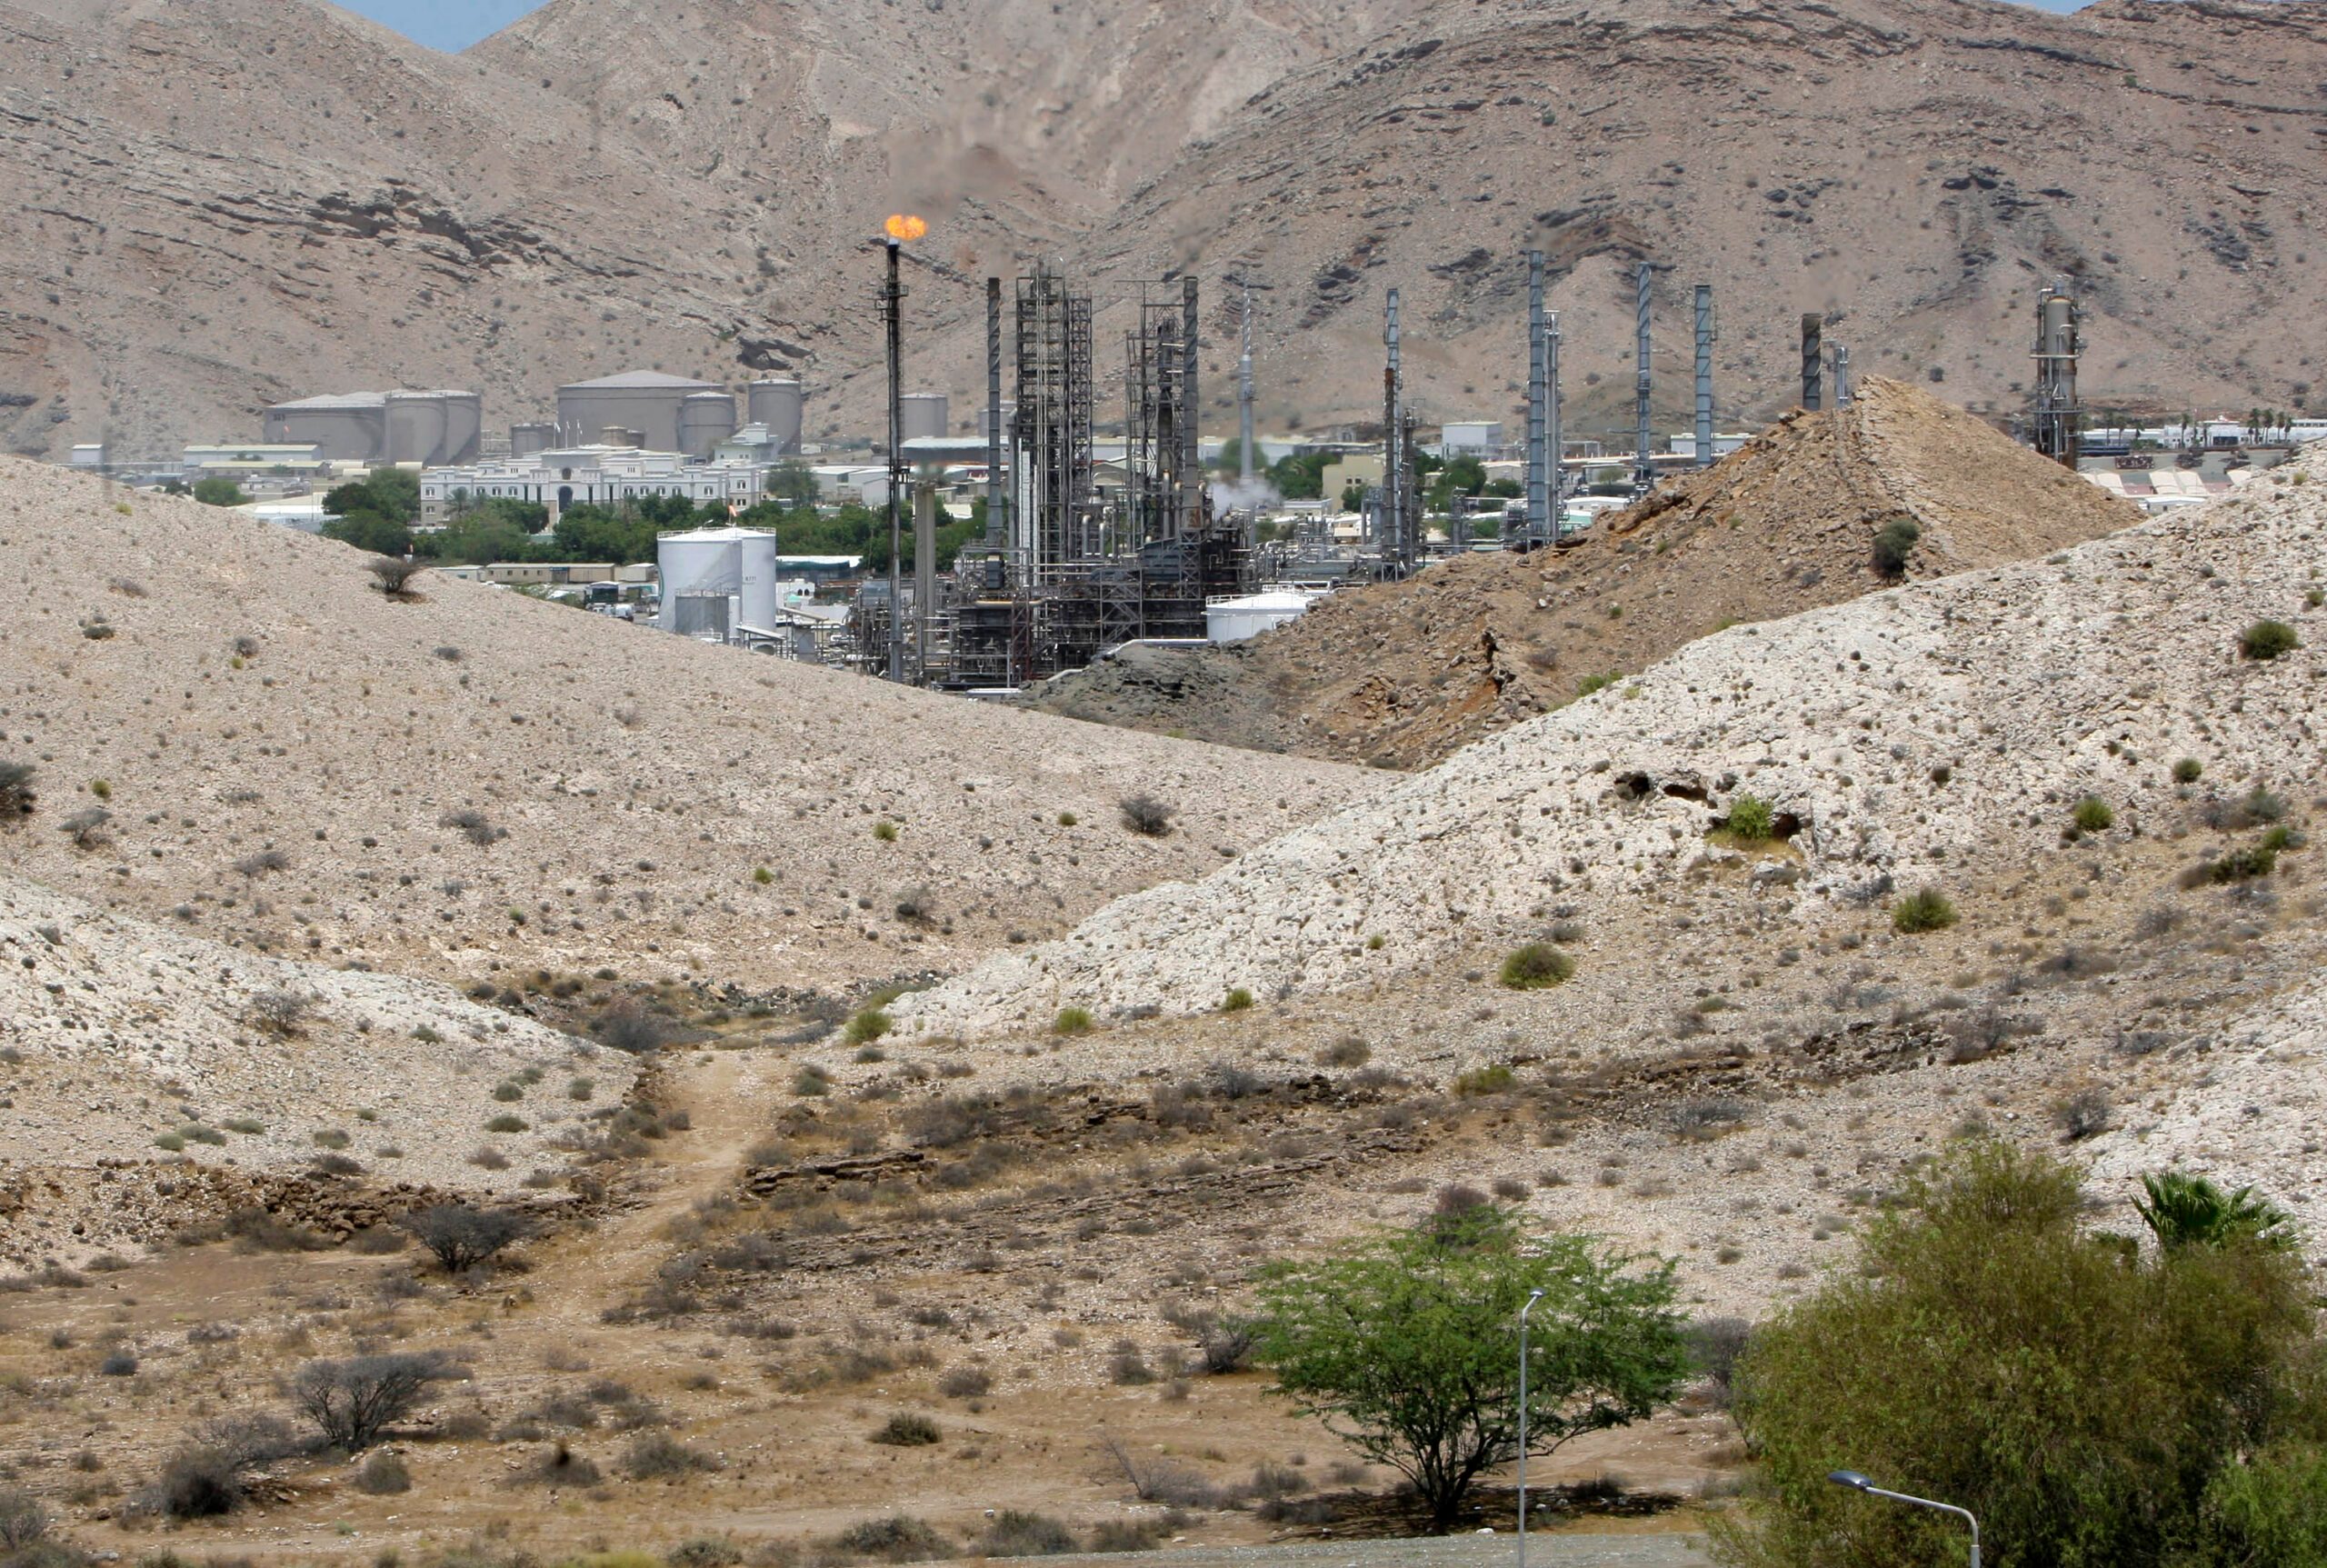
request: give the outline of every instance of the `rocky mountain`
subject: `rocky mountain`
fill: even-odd
[[[431,54],[314,0],[0,2],[0,164],[18,216],[0,243],[0,444],[37,455],[97,438],[131,455],[252,427],[256,406],[290,394],[395,383],[481,386],[494,424],[536,414],[560,382],[639,365],[727,377],[792,369],[816,387],[814,429],[863,431],[874,414],[872,236],[884,213],[910,204],[934,225],[914,261],[910,375],[978,402],[983,276],[1049,256],[1095,280],[1103,371],[1137,281],[1188,265],[1254,285],[1269,423],[1320,426],[1372,414],[1383,291],[1403,288],[1414,402],[1429,417],[1507,414],[1521,379],[1519,252],[1547,249],[1568,334],[1573,431],[1605,428],[1630,378],[1629,267],[1643,256],[1660,265],[1660,409],[1679,409],[1682,292],[1701,278],[1721,288],[1723,421],[1783,409],[1792,394],[1794,315],[1824,308],[1864,371],[1934,379],[1979,409],[2013,405],[2034,287],[2057,273],[2080,278],[2088,302],[2092,398],[2166,408],[2307,401],[2315,375],[2300,327],[2321,302],[2311,257],[2327,137],[2327,25],[2306,5],[2116,0],[2061,18],[1986,0],[1652,1],[1161,0],[1137,9],[1019,0],[987,7],[562,0],[458,59]],[[1213,288],[1210,404],[1223,410],[1233,304]]]

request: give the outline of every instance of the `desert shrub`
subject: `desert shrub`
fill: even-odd
[[[1257,1337],[1257,1327],[1249,1319],[1227,1318],[1203,1326],[1196,1336],[1201,1367],[1211,1375],[1227,1375],[1240,1371],[1248,1363]]]
[[[2183,757],[2172,764],[2172,775],[2175,781],[2185,784],[2195,783],[2202,776],[2204,770],[2202,763],[2194,757]]]
[[[357,1472],[354,1482],[358,1491],[369,1495],[395,1495],[408,1492],[413,1484],[409,1470],[399,1457],[384,1450],[375,1450]]]
[[[1140,1553],[1154,1550],[1169,1536],[1172,1528],[1158,1520],[1106,1520],[1094,1526],[1089,1543],[1089,1550],[1094,1553]]]
[[[331,1445],[354,1453],[373,1445],[387,1425],[410,1413],[430,1384],[457,1375],[456,1368],[440,1353],[390,1353],[311,1363],[301,1368],[291,1383],[294,1403],[315,1424]]]
[[[1925,888],[1900,899],[1893,907],[1893,926],[1898,933],[1909,934],[1928,933],[1955,925],[1959,917],[1952,902],[1936,889]]]
[[[254,993],[245,1008],[245,1017],[254,1027],[281,1038],[295,1038],[302,1033],[304,1025],[315,1004],[315,998],[308,994],[283,989],[267,989]]]
[[[212,1420],[196,1428],[190,1440],[166,1456],[152,1493],[152,1504],[171,1518],[184,1519],[215,1517],[230,1513],[244,1501],[248,1473],[255,1466],[296,1452],[299,1444],[290,1426],[277,1416],[256,1414]]]
[[[2094,795],[2086,795],[2078,802],[2073,810],[2072,820],[2077,830],[2086,833],[2099,833],[2111,828],[2114,822],[2113,810],[2106,802]]]
[[[1624,678],[1621,673],[1610,672],[1587,675],[1579,680],[1577,690],[1579,697],[1587,697],[1600,691],[1614,685]]]
[[[620,1466],[624,1474],[634,1481],[654,1479],[675,1480],[690,1474],[719,1468],[716,1460],[660,1430],[639,1431],[625,1448]]]
[[[1124,797],[1119,803],[1119,812],[1124,827],[1143,836],[1160,838],[1172,832],[1173,820],[1177,814],[1177,808],[1160,802],[1151,795],[1142,793]]]
[[[737,1543],[730,1540],[715,1537],[700,1537],[688,1540],[668,1553],[664,1559],[668,1568],[733,1568],[744,1562],[745,1554]]]
[[[1699,1320],[1690,1325],[1686,1334],[1693,1369],[1705,1381],[1719,1405],[1726,1408],[1733,1399],[1736,1364],[1748,1344],[1753,1327],[1744,1318],[1717,1317]]]
[[[126,1377],[135,1375],[140,1366],[137,1355],[125,1349],[116,1349],[106,1355],[101,1363],[98,1369],[100,1375],[115,1377]]]
[[[1060,1009],[1053,1020],[1052,1032],[1059,1036],[1077,1036],[1090,1033],[1094,1025],[1094,1016],[1088,1009],[1076,1005],[1069,1005]]]
[[[2275,872],[2278,854],[2290,842],[2282,830],[2275,830],[2252,844],[2238,847],[2202,867],[2199,880],[2222,884],[2248,881],[2272,875]]]
[[[1505,1093],[1515,1087],[1517,1079],[1509,1064],[1496,1063],[1468,1070],[1457,1075],[1453,1082],[1453,1090],[1460,1096],[1477,1096]]]
[[[487,846],[506,836],[506,830],[496,827],[482,812],[471,808],[446,811],[439,819],[439,825],[457,830],[474,845]]]
[[[418,575],[429,569],[431,563],[406,558],[378,555],[368,560],[365,566],[375,580],[375,586],[391,600],[410,596],[410,584]]]
[[[1120,1386],[1143,1386],[1155,1382],[1155,1374],[1139,1347],[1127,1341],[1118,1343],[1111,1353],[1109,1366],[1111,1381]]]
[[[1748,842],[1760,842],[1769,839],[1774,829],[1774,812],[1770,803],[1757,796],[1748,794],[1739,795],[1732,804],[1729,814],[1723,825],[1727,832],[1738,839]]]
[[[1743,1102],[1725,1095],[1687,1100],[1673,1109],[1668,1122],[1674,1135],[1685,1141],[1704,1141],[1714,1139],[1744,1124],[1750,1109]]]
[[[2242,655],[2248,660],[2262,662],[2272,660],[2301,646],[2299,635],[2293,627],[2281,621],[2265,619],[2252,624],[2241,634],[2239,646]]]
[[[292,863],[288,853],[281,848],[270,846],[239,858],[233,863],[233,869],[247,879],[255,880],[263,875],[288,869]]]
[[[886,844],[895,842],[898,836],[898,826],[893,822],[884,819],[875,822],[872,831],[876,841]]]
[[[1238,1012],[1251,1008],[1254,1004],[1253,994],[1248,988],[1238,986],[1230,989],[1226,994],[1222,1004],[1221,1011],[1228,1013]]]
[[[899,1413],[893,1415],[871,1434],[869,1441],[885,1446],[908,1447],[934,1445],[942,1440],[936,1423],[926,1415],[916,1413]]]
[[[1843,1461],[1890,1488],[1967,1507],[2015,1562],[2077,1568],[2160,1568],[2167,1563],[2303,1563],[2316,1558],[2183,1553],[2206,1525],[2204,1499],[2235,1486],[2238,1460],[2327,1416],[2309,1374],[2320,1349],[2301,1258],[2242,1242],[2134,1253],[2123,1239],[2088,1232],[2078,1173],[2045,1154],[1984,1141],[1963,1147],[1863,1228],[1859,1267],[1835,1271],[1816,1293],[1755,1331],[1737,1367],[1737,1418],[1763,1468],[1764,1483],[1746,1510],[1714,1527],[1729,1561],[1767,1568],[1869,1568],[1961,1557],[1963,1532],[1955,1522],[1866,1499],[1824,1479]]]
[[[991,1392],[994,1383],[991,1373],[979,1366],[964,1365],[949,1369],[938,1379],[937,1389],[944,1397],[964,1399],[981,1397]]]
[[[603,1478],[599,1467],[586,1456],[570,1448],[566,1443],[561,1441],[554,1443],[534,1461],[513,1473],[510,1480],[516,1483],[529,1483],[558,1487],[586,1487],[597,1485]]]
[[[674,1021],[632,997],[621,997],[610,1002],[596,1014],[590,1025],[593,1034],[602,1044],[631,1054],[646,1054],[659,1050],[679,1039],[682,1031]]]
[[[1873,564],[1883,576],[1893,578],[1903,575],[1920,535],[1920,526],[1911,519],[1903,516],[1891,519],[1874,534],[1873,549]]]
[[[2284,1568],[2315,1568],[2327,1560],[2327,1445],[2290,1441],[2271,1447],[2222,1468],[2208,1483],[2201,1506],[2203,1555],[2193,1553],[2191,1561],[2237,1567],[2282,1564]]]
[[[897,1563],[939,1559],[954,1556],[954,1548],[948,1539],[924,1521],[910,1516],[894,1515],[884,1518],[861,1522],[844,1530],[834,1540],[834,1545],[842,1552]]]
[[[1045,1515],[1014,1509],[1003,1509],[978,1539],[978,1550],[989,1557],[1017,1557],[1067,1554],[1079,1551],[1079,1542],[1063,1523]]]
[[[516,1134],[528,1130],[529,1124],[523,1117],[511,1114],[501,1114],[490,1118],[485,1124],[485,1131],[495,1134]]]
[[[34,785],[37,771],[33,764],[0,758],[0,819],[27,814],[35,807],[36,794]]]
[[[51,1528],[52,1521],[45,1506],[28,1493],[15,1487],[0,1487],[0,1558],[14,1563],[20,1553],[28,1556],[41,1544]]]
[[[523,1215],[505,1210],[480,1209],[456,1203],[433,1205],[406,1215],[401,1223],[404,1228],[432,1253],[448,1274],[458,1274],[486,1262],[530,1233],[530,1224]]]
[[[1545,943],[1530,943],[1513,952],[1504,960],[1498,974],[1501,985],[1520,991],[1546,989],[1564,983],[1573,976],[1575,967],[1573,958],[1556,947]]]
[[[921,925],[934,924],[940,917],[934,892],[927,886],[917,884],[901,891],[896,896],[893,911],[898,920],[908,924]]]
[[[1363,1067],[1371,1059],[1371,1047],[1363,1041],[1352,1035],[1335,1042],[1321,1052],[1318,1059],[1323,1065],[1349,1068]]]
[[[72,838],[76,849],[90,850],[102,847],[110,841],[108,827],[113,814],[102,807],[89,807],[67,816],[59,824],[60,830]]]
[[[844,1037],[849,1044],[858,1045],[867,1044],[888,1034],[894,1026],[894,1020],[889,1014],[876,1007],[869,1006],[860,1010],[851,1016],[844,1030]]]
[[[2082,1141],[2107,1130],[2112,1124],[2112,1104],[2106,1092],[2097,1087],[2090,1086],[2078,1090],[2062,1099],[2053,1109],[2053,1119],[2065,1139],[2072,1142]]]

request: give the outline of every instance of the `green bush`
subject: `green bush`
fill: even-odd
[[[2097,833],[2108,830],[2114,823],[2113,810],[2106,802],[2094,795],[2087,795],[2079,801],[2073,809],[2072,819],[2076,828],[2082,833]]]
[[[2250,1523],[2249,1543],[2276,1544],[2281,1526],[2318,1513],[2310,1455],[2263,1463],[2270,1443],[2316,1431],[2327,1410],[2309,1372],[2320,1353],[2303,1265],[2296,1253],[2237,1242],[2140,1253],[2127,1239],[2089,1233],[2077,1171],[2048,1155],[1987,1141],[1966,1146],[1866,1223],[1858,1263],[1754,1332],[1736,1369],[1736,1418],[1763,1466],[1763,1490],[1748,1509],[1714,1525],[1723,1557],[1745,1568],[1885,1568],[1900,1563],[1961,1561],[1964,1538],[1960,1522],[1862,1496],[1825,1479],[1840,1464],[1867,1473],[1880,1485],[1969,1508],[2009,1563],[2098,1568],[2316,1563],[2314,1558],[2217,1550]]]
[[[2239,647],[2243,657],[2252,661],[2267,662],[2302,646],[2296,630],[2286,623],[2266,619],[2255,623],[2242,633]]]
[[[861,1522],[841,1532],[833,1542],[842,1553],[870,1557],[894,1564],[947,1558],[954,1555],[954,1547],[948,1539],[921,1519],[899,1515]]]
[[[1453,1084],[1454,1092],[1459,1095],[1473,1096],[1498,1094],[1509,1091],[1516,1086],[1516,1078],[1510,1065],[1503,1064],[1494,1064],[1467,1071],[1458,1075]]]
[[[1016,1557],[1066,1554],[1077,1552],[1081,1544],[1066,1525],[1048,1516],[1014,1509],[1003,1509],[981,1536],[977,1544],[982,1554],[991,1557]]]
[[[1230,1013],[1250,1009],[1255,1004],[1253,993],[1247,988],[1239,986],[1230,989],[1223,999],[1221,1011]]]
[[[1088,1009],[1076,1005],[1069,1005],[1060,1009],[1053,1021],[1052,1030],[1054,1034],[1062,1036],[1079,1036],[1089,1033],[1094,1026],[1094,1016]]]
[[[1774,829],[1774,813],[1769,802],[1747,793],[1735,798],[1723,827],[1733,836],[1745,842],[1758,842],[1769,839]]]
[[[1903,574],[1920,536],[1920,526],[1911,519],[1903,516],[1891,519],[1875,534],[1873,549],[1873,562],[1878,571],[1885,577],[1897,577]]]
[[[1580,680],[1577,690],[1579,697],[1586,697],[1615,684],[1624,677],[1618,671],[1602,674],[1588,675]]]
[[[502,1114],[491,1118],[485,1124],[485,1130],[490,1133],[502,1134],[522,1133],[527,1130],[529,1124],[522,1117],[509,1114]]]
[[[1893,923],[1895,932],[1907,934],[1928,933],[1955,925],[1959,917],[1956,909],[1946,896],[1935,889],[1926,888],[1903,898],[1893,906]]]
[[[1529,943],[1511,954],[1503,963],[1498,978],[1503,987],[1519,990],[1541,990],[1562,984],[1573,976],[1575,969],[1574,959],[1556,947],[1545,943]]]
[[[899,1413],[893,1415],[871,1435],[869,1441],[883,1445],[903,1447],[934,1445],[942,1440],[935,1422],[926,1415],[916,1413]]]
[[[0,817],[26,814],[33,811],[36,796],[34,787],[36,771],[33,764],[0,759]]]
[[[2282,1565],[2286,1568],[2315,1568],[2327,1562],[2327,1445],[2289,1443],[2264,1449],[2245,1461],[2222,1467],[2207,1486],[2202,1507],[2202,1552],[2192,1555],[2196,1562],[2224,1565]]]
[[[877,1007],[867,1007],[859,1011],[851,1017],[844,1031],[844,1036],[849,1044],[862,1045],[876,1040],[890,1032],[894,1024],[891,1015]]]
[[[884,844],[895,842],[898,836],[898,828],[894,823],[883,819],[874,824],[873,834],[876,840]]]
[[[2186,784],[2197,782],[2202,775],[2204,769],[2202,762],[2192,757],[2185,757],[2176,761],[2172,765],[2172,775],[2176,782]]]

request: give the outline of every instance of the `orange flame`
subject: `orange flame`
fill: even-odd
[[[885,231],[890,237],[901,242],[919,241],[929,232],[927,223],[919,216],[911,215],[894,215],[886,219]]]

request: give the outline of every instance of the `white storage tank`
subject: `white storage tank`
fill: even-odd
[[[732,395],[723,391],[692,394],[682,404],[679,430],[681,452],[691,458],[709,459],[721,443],[734,434],[736,428],[735,403]]]
[[[950,399],[946,393],[916,393],[904,394],[900,397],[901,439],[908,441],[925,438],[941,438],[948,433]]]
[[[680,630],[678,600],[684,595],[723,594],[736,601],[733,624],[766,629],[774,627],[780,609],[777,537],[772,531],[724,527],[665,534],[657,541],[663,608],[656,623],[663,630]]]
[[[800,380],[786,378],[771,378],[753,381],[748,393],[748,423],[764,425],[784,453],[798,453],[804,436],[804,390]]]
[[[1291,590],[1278,590],[1208,604],[1205,612],[1208,641],[1219,645],[1244,641],[1272,630],[1306,613],[1313,596]]]

